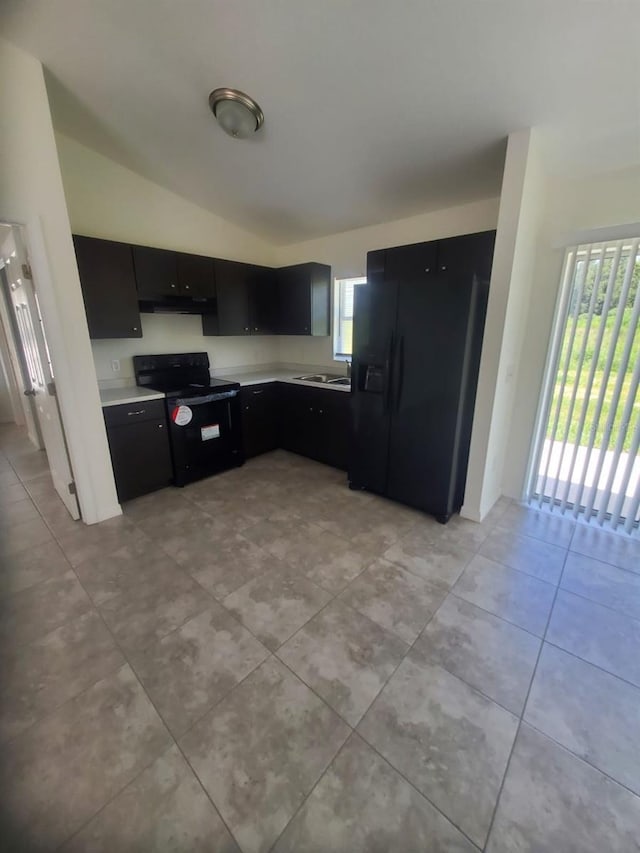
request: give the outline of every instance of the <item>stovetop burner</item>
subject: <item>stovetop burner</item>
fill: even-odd
[[[219,390],[237,388],[239,384],[221,379],[211,378],[209,372],[209,354],[205,353],[168,354],[141,356],[133,356],[134,372],[137,385],[162,392],[168,395],[175,396],[186,394],[193,396],[210,394],[213,389]]]

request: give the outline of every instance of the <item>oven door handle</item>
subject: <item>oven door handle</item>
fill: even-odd
[[[238,390],[231,390],[231,391],[215,393],[188,398],[178,398],[174,400],[175,406],[184,405],[195,406],[218,401],[225,400],[238,396]]]

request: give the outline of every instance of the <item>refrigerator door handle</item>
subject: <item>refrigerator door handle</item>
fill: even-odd
[[[389,338],[387,350],[387,356],[385,362],[385,383],[383,401],[383,412],[386,414],[390,412],[391,404],[391,396],[392,386],[391,379],[393,358],[394,338],[393,332],[391,332]]]
[[[398,347],[397,374],[395,382],[396,389],[396,411],[399,411],[401,402],[403,384],[404,366],[404,334],[400,339]]]

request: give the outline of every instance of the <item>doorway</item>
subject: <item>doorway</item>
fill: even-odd
[[[640,256],[638,238],[573,246],[566,253],[562,282],[549,352],[528,483],[528,498],[531,503],[633,535],[638,536],[640,498],[640,400],[637,393],[640,376]]]
[[[14,224],[1,224],[0,230],[0,321],[4,340],[7,346],[6,368],[15,390],[22,391],[21,410],[27,434],[32,445],[45,453],[54,488],[73,519],[80,517],[73,476],[56,393],[54,368],[51,361],[44,325],[38,299],[37,284],[33,279],[28,253],[28,245],[24,228]]]

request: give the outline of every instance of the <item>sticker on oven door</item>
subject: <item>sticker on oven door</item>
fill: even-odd
[[[185,426],[190,423],[193,417],[193,413],[190,407],[185,405],[180,405],[172,411],[172,421],[178,426]]]
[[[211,439],[220,437],[220,429],[219,424],[211,424],[201,428],[201,435],[202,441],[206,441]]]

